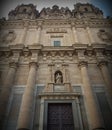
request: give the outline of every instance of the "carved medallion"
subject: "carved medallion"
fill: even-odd
[[[3,35],[1,38],[1,42],[3,42],[10,43],[14,41],[16,37],[16,35],[14,31],[9,31],[8,33]]]
[[[97,34],[99,38],[103,41],[109,42],[112,41],[112,35],[108,32],[107,32],[104,30],[99,30],[99,32]]]

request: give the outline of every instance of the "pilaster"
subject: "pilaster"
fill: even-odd
[[[72,30],[74,43],[79,43],[77,32],[76,28],[74,23],[71,23]]]
[[[37,27],[35,39],[35,44],[40,44],[41,34],[42,26],[42,22],[38,22],[40,23],[37,23]]]
[[[23,23],[23,31],[21,36],[20,43],[23,43],[24,45],[26,38],[29,25],[29,21],[28,20],[24,20]]]
[[[89,26],[86,27],[86,28],[88,36],[90,43],[89,42],[90,46],[92,43],[96,43],[95,42],[92,35],[91,31]]]

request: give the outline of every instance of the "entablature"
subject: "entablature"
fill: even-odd
[[[111,63],[112,59],[112,45],[100,44],[93,44],[90,46],[82,44],[75,44],[72,46],[66,47],[68,46],[59,47],[45,46],[47,47],[40,45],[32,45],[26,46],[19,44],[21,45],[14,45],[4,46],[0,47],[0,58],[1,64],[6,57],[8,62],[8,58],[9,60],[14,59],[19,62],[18,57],[20,57],[24,60],[21,61],[21,65],[24,62],[28,63],[32,58],[32,56],[34,60],[38,58],[36,57],[40,57],[37,59],[41,61],[39,62],[44,62],[46,63],[50,61],[54,61],[52,62],[58,61],[62,62],[69,61],[72,63],[77,63],[79,59],[79,61],[85,60],[89,62],[87,63],[96,63],[98,59],[99,61],[107,59],[106,60]]]

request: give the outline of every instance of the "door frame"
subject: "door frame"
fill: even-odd
[[[81,130],[83,130],[83,126],[82,121],[80,109],[78,105],[80,104],[77,103],[77,99],[73,99],[72,101],[72,99],[68,100],[65,100],[61,99],[63,100],[59,99],[61,100],[57,99],[50,99],[52,100],[48,99],[44,101],[44,105],[43,118],[43,129],[41,130],[47,130],[47,118],[48,112],[47,114],[48,110],[48,104],[51,103],[70,103],[72,106],[73,119],[74,125],[74,129]]]

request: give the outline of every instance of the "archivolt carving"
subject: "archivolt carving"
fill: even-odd
[[[99,30],[99,32],[97,34],[99,38],[103,41],[110,42],[108,41],[112,41],[112,35],[108,32],[107,32],[104,30]]]

